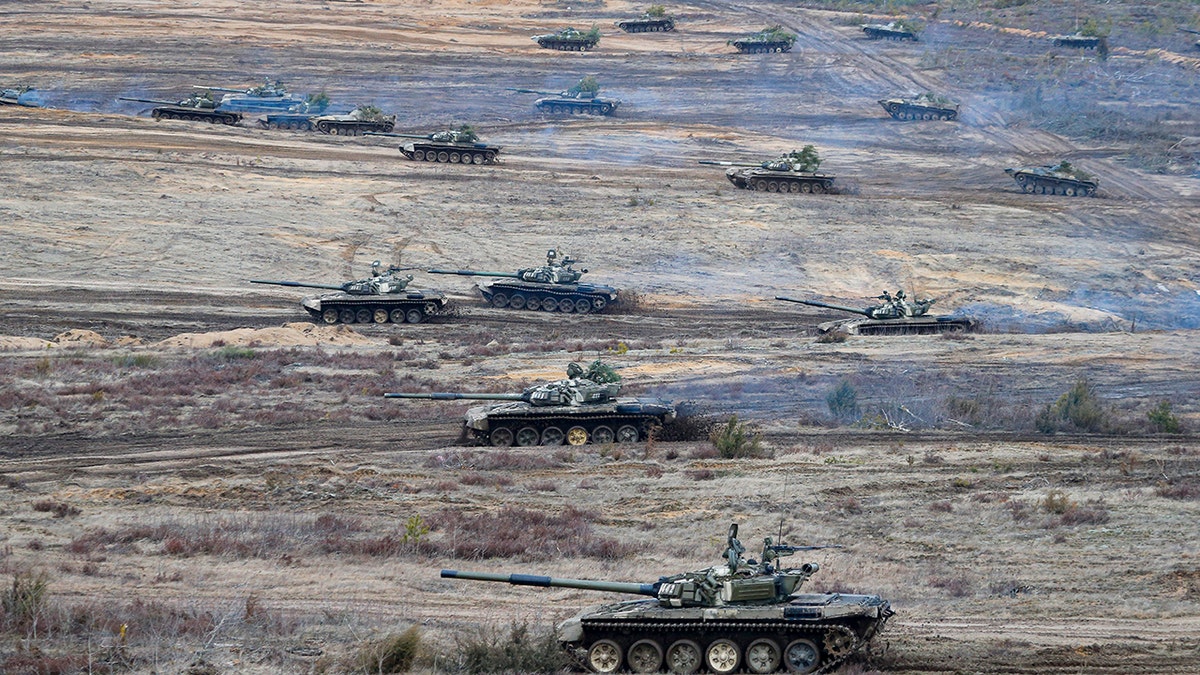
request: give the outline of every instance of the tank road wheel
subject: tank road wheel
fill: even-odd
[[[784,664],[788,672],[802,674],[810,673],[816,670],[820,664],[820,652],[814,643],[806,639],[797,639],[788,644],[784,652]]]
[[[373,313],[370,309],[364,308],[356,310],[356,321],[359,323],[369,323],[373,322]]]
[[[516,445],[523,447],[536,446],[540,439],[540,433],[533,427],[526,427],[520,428],[515,437]]]
[[[557,446],[563,444],[564,436],[562,430],[557,427],[551,426],[543,430],[541,436],[542,445],[553,446]]]
[[[558,301],[558,307],[561,312],[566,313],[570,313],[574,312],[575,306],[574,301],[570,298],[563,298]]]
[[[538,311],[541,307],[541,302],[536,296],[527,298],[525,308],[531,311]]]
[[[509,306],[513,309],[520,310],[526,307],[526,296],[520,293],[514,293],[509,300]]]
[[[445,163],[449,161],[449,153],[446,151],[439,151],[437,154],[437,161],[441,163]]]
[[[689,640],[678,640],[669,647],[665,655],[665,659],[668,672],[681,675],[689,675],[699,670],[702,662],[702,657],[700,647],[696,642]]]
[[[418,308],[414,308],[407,311],[405,315],[405,320],[409,323],[416,324],[420,323],[424,320],[425,316],[422,310]]]
[[[745,652],[746,667],[751,673],[762,674],[771,673],[777,670],[781,664],[781,653],[778,645],[773,639],[757,639],[749,645]]]
[[[1076,196],[1076,189],[1073,187],[1067,187],[1063,193],[1067,196],[1072,196],[1070,197]]]
[[[552,297],[545,297],[540,300],[542,310],[548,312],[555,312],[558,308],[558,302]]]
[[[342,323],[351,324],[355,323],[356,319],[356,314],[353,310],[347,309],[343,309],[338,313]]]
[[[509,298],[503,293],[496,293],[491,296],[490,303],[493,307],[502,308],[509,306]]]
[[[778,192],[780,187],[778,181],[769,181],[767,184],[767,190],[770,192]]]
[[[599,111],[601,115],[608,115],[612,110],[611,104],[605,103],[600,105]]]
[[[619,645],[611,640],[604,639],[593,643],[587,653],[587,664],[595,673],[616,673],[622,665],[622,651]]]
[[[808,183],[801,183],[800,188],[801,193],[812,193],[812,185]]]
[[[456,152],[451,152],[449,155],[449,163],[460,163],[461,157],[460,153]]]
[[[478,165],[482,165],[485,161],[485,157],[483,153],[473,153],[471,156],[471,163]]]
[[[838,626],[836,630],[826,633],[823,641],[824,653],[831,658],[839,658],[848,654],[851,652],[857,640],[855,636],[851,630],[847,628]]]
[[[331,308],[324,310],[321,314],[321,318],[324,323],[330,325],[338,323],[339,319],[339,314],[338,310]]]
[[[508,447],[512,445],[514,439],[513,432],[508,427],[499,427],[492,430],[489,435],[489,440],[492,445],[498,447]]]
[[[376,308],[373,313],[372,316],[374,323],[380,324],[387,323],[389,319],[389,314],[387,310],[382,308]]]
[[[644,639],[636,642],[629,648],[627,656],[628,667],[634,673],[657,673],[661,667],[663,662],[663,654],[661,646],[653,640]]]
[[[750,182],[754,189],[758,191],[768,191],[768,184],[766,180],[762,179],[756,179]]]
[[[427,151],[425,155],[425,161],[432,162],[437,162],[437,154],[433,151]]]
[[[608,302],[607,298],[597,296],[591,299],[592,305],[592,311],[599,312],[603,310],[607,306]]]
[[[395,309],[390,312],[389,317],[391,322],[395,324],[405,323],[405,313],[403,309]]]
[[[630,425],[622,425],[617,429],[616,436],[616,441],[619,443],[633,443],[638,441],[640,437],[640,433],[636,426]]]
[[[611,443],[615,440],[615,435],[610,427],[601,425],[603,426],[598,426],[591,431],[591,438],[593,443],[602,445]],[[661,661],[661,653],[659,657]]]
[[[575,313],[582,314],[586,314],[591,310],[592,304],[587,298],[581,298],[574,301]]]
[[[425,152],[421,150],[415,150],[413,154],[414,160],[419,161],[425,161]]]
[[[705,657],[706,663],[711,671],[720,675],[727,675],[735,672],[740,665],[741,656],[738,644],[728,639],[718,639],[707,647]]]
[[[588,440],[588,433],[582,426],[574,426],[567,431],[566,438],[568,444],[574,446],[578,446],[586,444]]]

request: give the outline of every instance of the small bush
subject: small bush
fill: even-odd
[[[81,511],[79,508],[66,503],[53,500],[40,500],[33,503],[32,507],[34,511],[43,512],[52,512],[55,518],[63,518],[69,516],[79,515]]]
[[[1051,514],[1060,515],[1064,513],[1068,510],[1075,507],[1075,503],[1064,493],[1060,490],[1055,489],[1049,492],[1042,501],[1041,505],[1043,510]]]
[[[557,673],[568,667],[568,657],[560,647],[553,628],[531,628],[526,622],[512,624],[506,633],[493,629],[483,628],[473,633],[456,637],[459,670],[470,673]]]
[[[846,342],[848,338],[848,334],[843,331],[832,330],[820,334],[815,341],[820,344],[840,344]]]
[[[363,673],[384,675],[394,673],[407,672],[411,667],[421,646],[421,634],[418,626],[413,626],[402,633],[390,635],[364,645],[358,653],[356,661],[356,670]]]
[[[724,459],[751,458],[762,458],[764,454],[761,443],[761,435],[746,423],[738,421],[737,416],[733,415],[729,419],[724,427],[714,432],[710,437],[720,457]]]
[[[1161,484],[1156,487],[1156,494],[1161,497],[1179,500],[1200,500],[1200,482],[1196,479],[1189,480],[1175,480]]]
[[[930,508],[932,511],[942,513],[951,513],[953,509],[951,502],[946,500],[931,503]]]
[[[1036,417],[1035,426],[1041,433],[1051,433],[1061,430],[1071,430],[1095,433],[1103,432],[1109,427],[1108,412],[1101,405],[1092,385],[1085,379],[1080,379],[1054,403],[1046,406]]]
[[[1158,405],[1146,414],[1155,432],[1161,433],[1176,434],[1181,432],[1181,426],[1178,417],[1173,414],[1171,403],[1167,400],[1161,400]]]
[[[848,381],[842,380],[837,387],[826,396],[826,402],[832,416],[839,421],[847,422],[857,420],[860,415],[856,389]]]
[[[685,473],[690,479],[696,481],[713,480],[716,476],[712,470],[708,469],[695,469],[693,470],[687,470]]]
[[[11,586],[0,597],[0,606],[3,610],[6,622],[22,629],[35,623],[45,610],[49,580],[43,572],[37,573],[19,573],[14,575]]]

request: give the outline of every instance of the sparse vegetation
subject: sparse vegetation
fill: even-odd
[[[383,675],[406,672],[411,669],[421,647],[421,632],[419,626],[413,626],[401,633],[389,635],[378,639],[369,641],[360,648],[355,664],[357,672],[373,675]]]
[[[1085,379],[1079,379],[1071,389],[1052,404],[1048,404],[1037,416],[1035,423],[1037,430],[1046,433],[1052,433],[1056,431],[1067,430],[1097,433],[1105,431],[1109,426],[1109,413],[1102,405],[1092,385]]]
[[[467,673],[558,673],[568,666],[567,655],[560,647],[553,628],[532,626],[525,622],[514,622],[505,630],[489,627],[483,627],[474,632],[459,634],[456,638],[455,654],[457,671]]]
[[[1158,433],[1177,434],[1181,432],[1181,425],[1178,417],[1173,414],[1170,401],[1166,400],[1162,400],[1146,414],[1153,430]]]
[[[755,430],[747,422],[739,422],[737,416],[733,415],[727,421],[725,425],[714,432],[710,437],[720,457],[724,459],[751,458],[760,458],[766,456],[761,441],[761,434]]]
[[[827,394],[825,399],[831,415],[841,423],[856,421],[860,416],[857,391],[848,381],[842,380],[836,388]]]

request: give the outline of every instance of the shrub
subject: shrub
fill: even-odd
[[[1080,379],[1054,403],[1046,406],[1036,417],[1035,425],[1039,432],[1052,433],[1059,430],[1073,430],[1096,433],[1104,431],[1109,426],[1108,413],[1101,405],[1092,385],[1085,379]]]
[[[716,477],[715,473],[709,469],[695,469],[686,471],[685,473],[690,479],[695,481],[712,480]]]
[[[390,635],[378,640],[370,642],[363,646],[357,655],[356,664],[356,671],[371,674],[385,674],[405,672],[411,668],[420,647],[421,635],[419,626],[413,626],[402,633]]]
[[[826,402],[831,414],[836,419],[843,422],[856,420],[860,415],[856,390],[848,381],[842,380],[837,387],[826,396]]]
[[[69,516],[79,515],[81,511],[78,507],[62,502],[47,499],[34,502],[32,505],[33,511],[44,512],[52,512],[55,518],[63,518]]]
[[[1181,426],[1178,417],[1173,414],[1171,403],[1167,400],[1161,400],[1158,405],[1148,412],[1147,416],[1154,430],[1159,433],[1178,434],[1181,430]]]
[[[459,670],[470,673],[555,673],[564,670],[568,665],[567,655],[560,647],[553,628],[531,628],[526,622],[512,623],[506,633],[490,628],[482,628],[473,633],[456,637]]]
[[[12,584],[0,597],[0,605],[3,609],[6,622],[22,629],[34,623],[42,614],[45,608],[49,579],[43,572],[35,573],[19,573],[14,575]]]
[[[761,443],[761,434],[757,432],[746,423],[738,421],[737,416],[733,415],[729,419],[724,427],[714,432],[710,437],[720,457],[724,459],[749,458],[758,458],[764,455]]]
[[[822,344],[838,344],[846,342],[848,338],[848,334],[844,331],[832,330],[820,334],[815,342]]]

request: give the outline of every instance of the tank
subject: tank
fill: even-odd
[[[175,103],[169,101],[122,97],[118,100],[155,104],[151,112],[152,117],[156,120],[165,119],[172,120],[201,121],[231,125],[237,125],[242,119],[242,113],[219,110],[216,104],[208,93],[195,94],[188,98]]]
[[[1005,172],[1011,175],[1024,192],[1068,196],[1094,196],[1099,184],[1095,177],[1063,160],[1059,165],[1053,166],[1006,168]]]
[[[1096,49],[1106,40],[1105,37],[1085,35],[1081,33],[1077,33],[1072,35],[1063,35],[1053,36],[1051,39],[1054,46],[1082,49]]]
[[[478,134],[468,125],[463,125],[456,129],[449,129],[426,135],[376,132],[366,132],[364,135],[419,139],[399,146],[399,151],[406,157],[413,160],[446,163],[479,164],[491,164],[496,162],[502,147],[479,142]]]
[[[722,563],[705,569],[666,576],[650,583],[579,580],[543,576],[441,570],[441,578],[499,582],[522,586],[569,588],[644,597],[590,608],[556,626],[558,640],[570,656],[592,672],[611,673],[627,670],[637,673],[694,673],[702,669],[719,674],[746,672],[830,673],[875,638],[894,614],[889,602],[876,595],[802,592],[802,585],[821,569],[814,561],[787,567],[782,559],[797,552],[828,547],[782,545],[765,538],[759,559],[745,557],[746,549],[738,539],[738,525],[730,526]]]
[[[726,171],[726,178],[738,188],[761,191],[804,193],[826,193],[830,191],[836,176],[816,172],[821,161],[814,147],[810,145],[799,151],[794,151],[773,160],[753,163],[707,160],[700,160],[699,164],[734,167]]]
[[[909,301],[903,290],[898,290],[894,295],[886,291],[879,298],[884,303],[860,309],[810,300],[798,299],[786,296],[775,296],[777,300],[836,310],[860,315],[865,318],[826,322],[819,324],[818,328],[822,333],[839,332],[855,335],[896,335],[935,334],[973,330],[976,322],[970,317],[940,317],[926,315],[936,300],[932,299]]]
[[[294,112],[307,109],[307,100],[290,94],[280,81],[266,79],[262,85],[243,89],[197,85],[193,85],[194,89],[226,93],[221,99],[218,107],[224,110],[249,113]],[[321,111],[313,110],[314,114]]]
[[[556,33],[531,36],[533,40],[537,42],[540,47],[565,51],[586,51],[595,47],[598,43],[601,36],[598,29],[593,27],[590,31],[581,31],[572,27],[568,27]]]
[[[616,22],[616,26],[626,33],[655,32],[673,31],[675,27],[674,18],[666,14],[664,8],[656,5],[648,9],[641,17],[634,19],[628,19]]]
[[[884,39],[891,40],[904,40],[919,41],[920,28],[914,23],[901,20],[883,24],[862,24],[862,29],[868,38],[874,40]]]
[[[449,302],[444,293],[436,290],[414,290],[406,288],[413,279],[412,275],[399,276],[400,268],[392,266],[384,270],[379,260],[372,264],[372,276],[367,279],[348,282],[340,285],[329,285],[290,281],[250,280],[252,283],[304,288],[329,289],[337,292],[305,297],[300,304],[315,320],[326,324],[383,323],[420,323],[442,311]]]
[[[473,393],[386,393],[386,398],[445,400],[484,400],[497,402],[467,409],[464,421],[464,438],[470,436],[477,444],[497,446],[544,446],[623,443],[632,443],[647,439],[652,431],[674,420],[677,412],[671,403],[661,399],[620,397],[620,376],[597,359],[586,371],[576,362],[567,367],[567,378],[530,387],[521,393],[501,394]]]
[[[273,129],[295,130],[314,131],[315,127],[313,121],[319,116],[311,113],[301,112],[286,112],[284,113],[271,113],[258,120],[259,124],[264,128]]]
[[[570,89],[558,93],[546,91],[518,88],[507,88],[511,91],[540,95],[544,97],[535,100],[534,104],[539,112],[555,115],[573,115],[578,114],[611,115],[622,102],[617,99],[599,97],[599,84],[593,76],[586,76]]]
[[[358,107],[348,114],[338,115],[322,115],[311,118],[310,125],[319,132],[333,135],[354,136],[368,131],[379,132],[390,132],[394,129],[396,116],[384,115],[378,107],[368,105]]]
[[[31,87],[24,86],[0,91],[0,105],[16,105],[30,107],[41,107],[37,91]]]
[[[611,286],[579,282],[580,278],[589,270],[572,268],[575,260],[552,249],[547,252],[547,263],[543,266],[519,269],[514,273],[443,269],[428,269],[429,273],[493,277],[501,279],[484,286],[478,287],[485,301],[495,307],[517,310],[521,309],[583,314],[601,311],[619,300],[619,291]]]
[[[959,109],[959,104],[954,103],[945,97],[928,93],[923,93],[910,98],[903,98],[899,97],[879,100],[880,104],[892,118],[899,120],[938,120],[950,121],[958,119]]]
[[[728,44],[734,47],[741,53],[789,52],[798,36],[785,30],[780,25],[765,28],[756,33],[733,39],[727,41]]]

